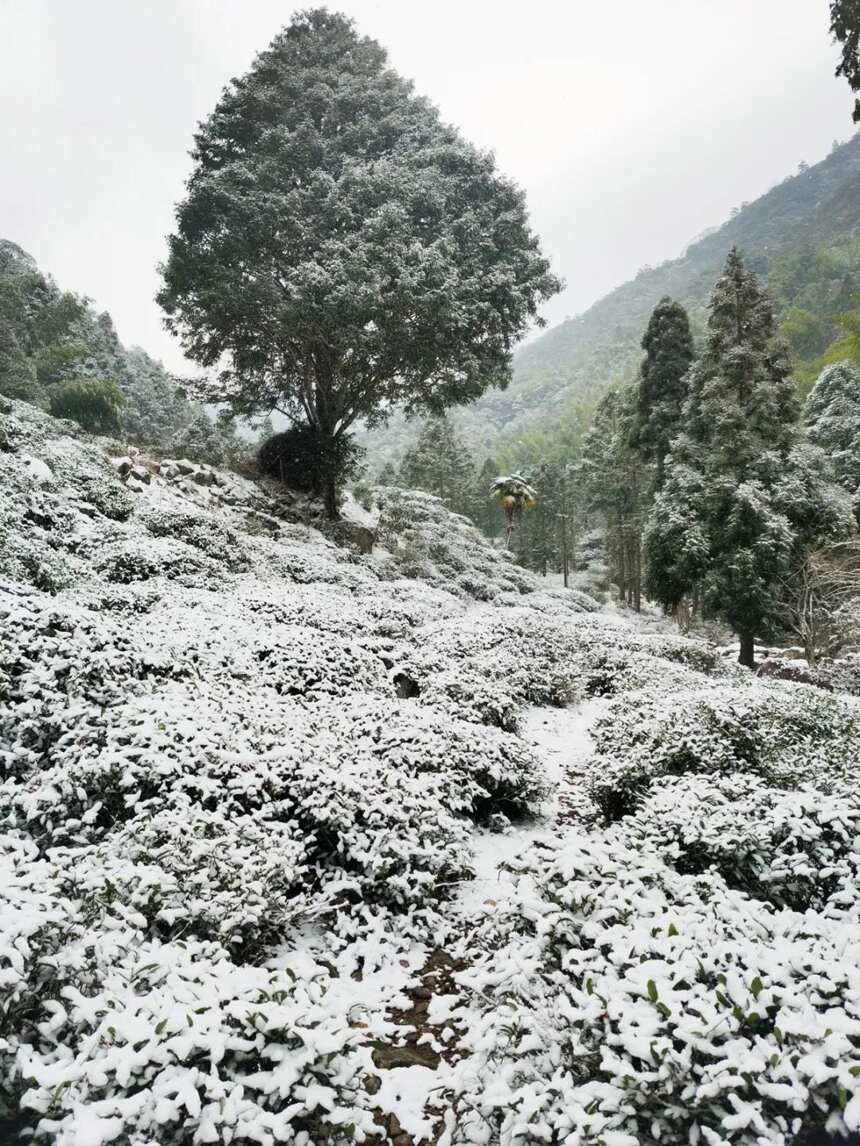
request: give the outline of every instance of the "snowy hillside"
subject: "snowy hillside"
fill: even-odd
[[[372,515],[325,536],[298,494],[209,467],[134,457],[20,402],[1,403],[0,425],[0,1141],[28,1128],[57,1146],[383,1143],[500,1144],[780,1146],[815,1128],[860,1128],[860,797],[856,779],[860,702],[847,694],[750,676],[700,642],[645,632],[580,594],[545,588],[430,495],[388,490]]]

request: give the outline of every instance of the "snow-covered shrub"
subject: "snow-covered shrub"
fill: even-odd
[[[778,656],[770,657],[762,662],[757,671],[758,676],[771,679],[792,680],[809,684],[828,691],[846,692],[860,697],[860,657],[856,653],[832,659],[821,659],[814,666],[803,660],[785,659]]]
[[[407,651],[398,666],[417,683],[421,695],[434,698],[446,690],[448,681],[459,680],[466,696],[481,693],[489,681],[504,691],[511,702],[563,706],[583,697],[611,695],[661,681],[667,687],[681,688],[696,684],[702,672],[724,675],[729,672],[712,650],[693,641],[644,635],[586,614],[559,616],[536,613],[527,607],[485,610],[471,614],[455,627],[445,623],[426,627],[416,634],[415,646]]]
[[[250,568],[250,560],[237,534],[231,529],[211,515],[155,510],[147,513],[142,520],[146,529],[153,537],[174,538],[196,548],[232,572],[241,572]]]
[[[195,547],[171,538],[151,538],[144,546],[138,538],[124,537],[101,543],[93,556],[94,567],[109,582],[124,584],[161,577],[178,580],[187,580],[201,575],[216,584],[225,574],[218,564]]]
[[[460,594],[483,601],[493,600],[499,592],[530,594],[539,588],[539,578],[515,564],[510,554],[497,548],[466,518],[448,511],[439,498],[425,492],[380,486],[376,492],[380,513],[377,530],[379,543],[391,556],[404,577],[417,577]]]
[[[655,850],[665,862],[683,873],[699,874],[713,869],[730,885],[776,905],[802,909],[826,910],[832,898],[837,913],[860,903],[860,795],[844,788],[830,795],[815,790],[789,791],[774,789],[753,775],[735,774],[714,777],[695,775],[664,777],[653,783],[636,812],[622,820],[614,831],[632,846]]]
[[[654,1146],[686,1142],[711,1146],[785,1146],[803,1127],[860,1128],[860,975],[856,961],[844,958],[844,939],[810,913],[776,912],[728,888],[717,875],[694,877],[677,874],[652,855],[575,834],[528,860],[518,891],[505,910],[483,927],[484,954],[456,978],[471,995],[464,1006],[461,1048],[470,1052],[454,1072],[452,1105],[443,1142],[469,1144],[575,1142],[596,1146]]]
[[[304,1146],[320,1141],[345,1142],[373,1130],[373,1121],[362,1085],[370,1054],[357,1046],[363,1036],[326,999],[331,976],[321,967],[300,979],[285,972],[234,964],[220,945],[190,940],[167,944],[140,940],[133,931],[118,927],[86,932],[86,941],[65,945],[43,971],[34,959],[22,960],[30,978],[26,995],[33,1024],[26,1040],[18,1038],[14,1085],[24,1089],[20,1106],[40,1116],[40,1132],[58,1142],[156,1142],[161,1146],[189,1146],[203,1142],[289,1142]],[[50,948],[55,943],[38,935],[37,945]]]
[[[716,685],[669,694],[655,687],[615,701],[594,725],[593,736],[598,751],[590,793],[610,821],[636,809],[653,778],[689,773],[715,775],[743,772],[755,775],[777,787],[795,787],[806,781],[830,785],[849,768],[860,750],[860,708],[855,701],[788,683],[768,686],[752,682],[745,688]]]
[[[57,866],[60,893],[79,902],[83,920],[89,925],[103,925],[110,913],[122,915],[126,921],[162,938],[190,936],[220,940],[235,956],[245,959],[262,951],[264,944],[285,934],[288,923],[300,916],[307,900],[301,895],[306,879],[305,844],[292,825],[250,816],[225,817],[219,810],[207,810],[180,798],[172,804],[143,810],[94,849],[56,850],[50,857]]]
[[[362,897],[406,906],[436,894],[436,885],[468,866],[464,818],[482,818],[497,810],[512,814],[536,808],[544,792],[535,758],[516,737],[451,718],[443,711],[411,703],[357,696],[350,702],[343,691],[330,699],[301,703],[284,696],[274,684],[284,673],[277,665],[272,688],[253,675],[246,690],[229,678],[217,689],[215,672],[209,671],[207,692],[201,696],[194,673],[185,680],[172,679],[178,667],[170,657],[171,677],[154,690],[119,700],[112,694],[109,708],[80,705],[63,710],[50,734],[15,754],[18,777],[0,788],[0,814],[15,828],[28,830],[45,847],[99,844],[122,825],[179,800],[217,811],[229,820],[255,816],[297,827],[321,883],[341,877]]]
[[[166,635],[159,648],[177,664],[194,665],[194,671],[209,678],[270,689],[281,695],[311,698],[359,692],[393,694],[383,661],[345,632],[273,622],[261,623],[242,600],[226,602],[220,595],[197,592],[191,600],[184,592],[163,601],[155,614]]]

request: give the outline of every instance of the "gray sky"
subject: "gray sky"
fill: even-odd
[[[693,235],[724,220],[733,206],[756,197],[803,161],[815,162],[853,131],[848,85],[832,76],[837,53],[828,36],[827,0],[392,0],[343,0],[329,4],[357,18],[359,28],[387,45],[392,63],[476,143],[495,149],[499,162],[528,192],[533,222],[568,290],[545,309],[551,323],[578,312],[643,266],[676,256]],[[0,0],[0,234],[26,248],[62,287],[84,293],[112,314],[123,342],[141,345],[174,369],[188,369],[153,300],[174,204],[181,195],[193,128],[211,110],[226,80],[243,72],[297,7],[281,0]]]

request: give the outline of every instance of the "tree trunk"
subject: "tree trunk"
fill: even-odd
[[[740,650],[738,662],[742,665],[751,669],[755,668],[755,654],[754,637],[752,633],[745,632],[740,634]]]
[[[325,513],[327,519],[333,521],[339,520],[340,516],[338,510],[336,480],[336,476],[332,467],[327,467],[323,479],[323,494]]]
[[[641,612],[642,594],[642,554],[641,539],[638,531],[636,537],[635,560],[635,595],[634,604],[636,612]]]

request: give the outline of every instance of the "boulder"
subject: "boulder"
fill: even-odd
[[[47,463],[40,459],[30,456],[25,456],[23,459],[24,468],[29,478],[35,483],[40,485],[50,483],[53,479],[53,473]]]
[[[129,474],[133,467],[133,463],[130,457],[126,456],[110,457],[111,464],[122,478]]]
[[[128,476],[136,480],[136,481],[147,485],[151,483],[151,474],[146,468],[140,465],[133,465]]]
[[[348,545],[362,554],[371,554],[376,538],[376,531],[366,526],[347,520],[341,520],[331,525],[331,534],[334,541],[341,545]]]
[[[197,468],[195,464],[185,459],[179,459],[173,463],[180,474],[186,476],[194,474]]]
[[[197,469],[191,476],[193,481],[198,485],[206,487],[212,487],[215,483],[215,475],[211,470],[201,469]]]

